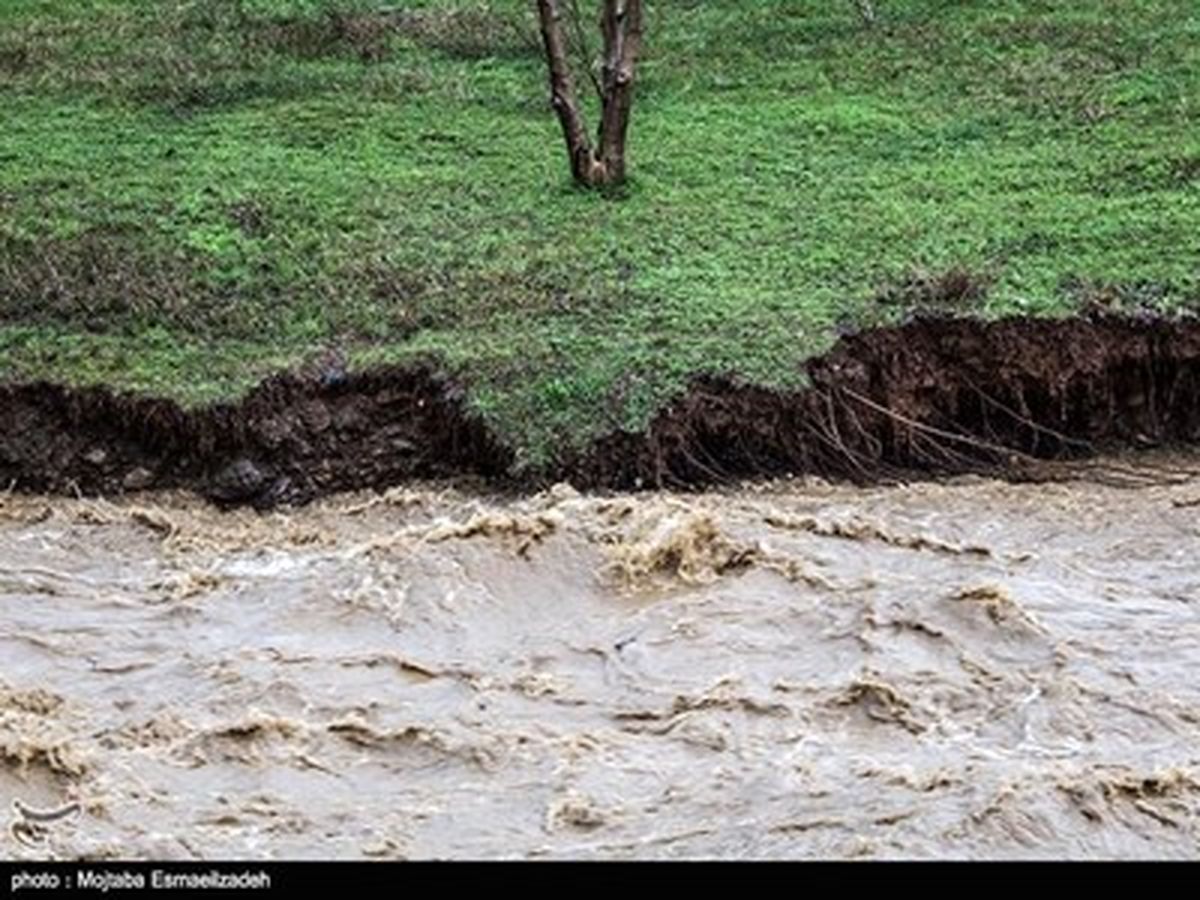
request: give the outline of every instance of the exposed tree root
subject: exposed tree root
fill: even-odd
[[[701,376],[640,433],[616,432],[537,471],[513,471],[514,456],[465,408],[462,389],[428,369],[381,369],[325,381],[288,374],[267,380],[240,402],[187,412],[169,401],[40,383],[0,387],[0,484],[24,492],[111,494],[150,488],[187,487],[227,505],[293,503],[338,490],[391,487],[411,479],[469,475],[532,487],[569,479],[581,488],[690,488],[739,478],[808,473],[865,482],[928,474],[984,472],[1033,481],[1066,477],[1058,461],[1083,459],[1100,450],[1195,442],[1200,435],[1200,320],[1103,317],[1056,320],[1011,319],[990,323],[959,319],[922,320],[843,338],[830,352],[806,364],[807,387],[781,392],[722,376]],[[1148,472],[1107,464],[1093,472],[1104,483],[1136,485],[1192,477],[1188,472]]]

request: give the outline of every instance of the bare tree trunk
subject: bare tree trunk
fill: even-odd
[[[602,22],[605,48],[605,59],[602,74],[603,106],[599,137],[599,156],[611,183],[624,181],[626,165],[625,152],[628,127],[632,105],[635,67],[642,41],[642,0],[606,0]]]
[[[538,10],[545,53],[549,72],[551,95],[551,105],[560,121],[570,161],[573,176],[578,183],[591,185],[595,182],[593,151],[586,132],[569,63],[559,0],[538,0]]]
[[[561,124],[574,179],[581,185],[592,187],[621,183],[626,177],[626,147],[636,63],[641,48],[643,12],[642,0],[604,0],[601,28],[604,42],[601,78],[597,85],[602,109],[595,147],[589,140],[568,59],[568,45],[563,26],[561,0],[538,0],[538,10],[550,81],[551,103]]]

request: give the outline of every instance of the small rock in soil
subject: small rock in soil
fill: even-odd
[[[243,502],[255,499],[265,490],[269,483],[267,475],[253,462],[244,457],[231,463],[216,473],[210,481],[208,493],[215,499],[226,502]]]
[[[126,473],[122,481],[123,489],[127,491],[140,491],[145,490],[151,487],[155,481],[155,477],[154,473],[144,467],[138,466]]]

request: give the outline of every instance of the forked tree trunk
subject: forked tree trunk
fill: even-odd
[[[568,60],[568,46],[562,19],[563,0],[538,0],[538,10],[549,74],[552,106],[560,121],[574,179],[581,185],[592,187],[618,184],[626,178],[626,147],[636,65],[641,46],[643,13],[642,0],[604,0],[601,24],[603,39],[603,61],[598,87],[601,105],[601,116],[595,145],[590,141],[576,91],[575,82]]]

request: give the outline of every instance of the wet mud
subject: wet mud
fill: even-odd
[[[582,450],[561,449],[555,462],[536,470],[517,468],[514,454],[468,408],[463,387],[427,368],[282,374],[267,381],[240,402],[187,411],[166,400],[44,384],[0,386],[0,486],[22,491],[111,496],[132,490],[186,488],[227,506],[291,506],[339,491],[392,487],[418,478],[477,477],[491,485],[534,489],[565,480],[589,489],[700,488],[741,478],[809,474],[868,483],[918,472],[946,475],[973,471],[1038,479],[1040,461],[1081,458],[1114,448],[1193,444],[1200,436],[1200,320],[1096,317],[1059,320],[1011,319],[988,323],[962,319],[921,320],[844,337],[829,353],[806,364],[807,387],[781,392],[719,376],[701,376],[642,431],[610,433]]]
[[[862,489],[805,477],[694,493],[580,494],[564,484],[514,501],[432,483],[329,497],[293,512],[220,511],[186,493],[139,494],[111,501],[0,494],[0,733],[0,855],[11,858],[741,858],[1046,857],[1195,858],[1200,845],[1200,572],[1200,456],[1154,453],[1063,466],[1051,483],[1017,484],[978,477]]]

